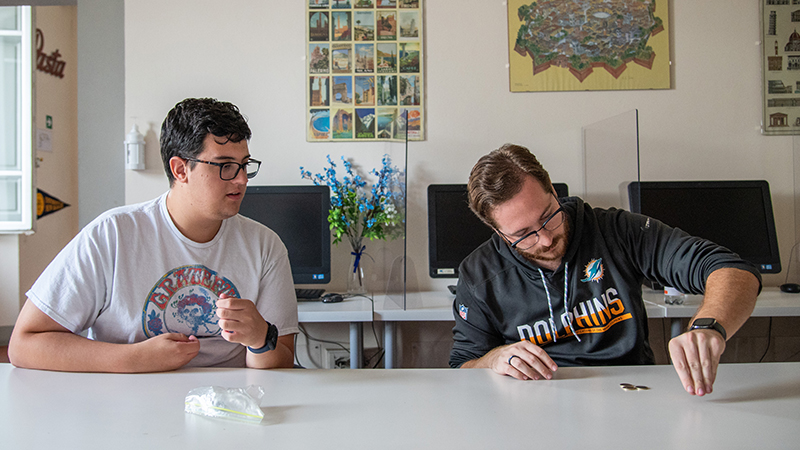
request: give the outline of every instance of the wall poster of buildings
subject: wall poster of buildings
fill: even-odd
[[[423,11],[423,0],[299,0],[306,2],[306,82],[307,140],[312,142],[329,141],[364,141],[405,139],[407,130],[409,140],[424,140]]]
[[[666,89],[671,88],[668,0],[508,0],[509,66],[511,92],[601,90]]]
[[[761,24],[762,36],[763,103],[762,134],[769,135],[800,134],[800,35],[797,30],[800,26],[800,0],[760,0],[762,4]]]

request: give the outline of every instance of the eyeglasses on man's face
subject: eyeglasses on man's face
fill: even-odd
[[[241,170],[245,170],[248,179],[251,179],[255,177],[260,169],[261,161],[251,159],[244,163],[228,162],[223,163],[206,161],[192,158],[183,158],[188,161],[189,161],[202,163],[220,167],[220,178],[225,181],[232,180],[236,178]]]
[[[539,234],[542,230],[546,230],[550,232],[554,231],[560,227],[564,222],[565,218],[565,211],[556,197],[556,201],[559,205],[558,209],[545,220],[540,228],[534,231],[529,232],[520,238],[512,242],[508,236],[500,232],[510,243],[510,247],[513,249],[527,250],[535,245],[539,242],[540,235]]]

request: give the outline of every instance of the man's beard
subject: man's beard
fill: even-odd
[[[550,246],[546,249],[540,248],[537,243],[534,247],[534,251],[527,250],[515,249],[521,256],[531,263],[538,264],[556,261],[560,261],[565,256],[570,234],[569,221],[565,220],[562,226],[564,232],[555,237]]]

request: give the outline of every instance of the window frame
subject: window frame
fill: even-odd
[[[0,36],[20,36],[21,59],[17,74],[17,100],[18,128],[16,148],[20,164],[18,169],[8,170],[0,169],[0,176],[20,176],[20,190],[18,198],[21,210],[21,217],[19,221],[13,220],[0,220],[0,234],[9,234],[30,233],[35,231],[36,220],[35,169],[35,152],[33,147],[34,115],[34,74],[33,70],[34,58],[33,52],[35,31],[33,15],[33,8],[29,6],[17,6],[20,28],[16,30],[0,30]]]

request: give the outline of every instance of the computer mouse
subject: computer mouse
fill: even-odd
[[[343,299],[342,295],[335,293],[325,293],[321,298],[323,303],[332,303],[341,302],[344,300]]]
[[[780,285],[780,290],[787,293],[800,293],[800,284],[792,283],[788,283]]]

